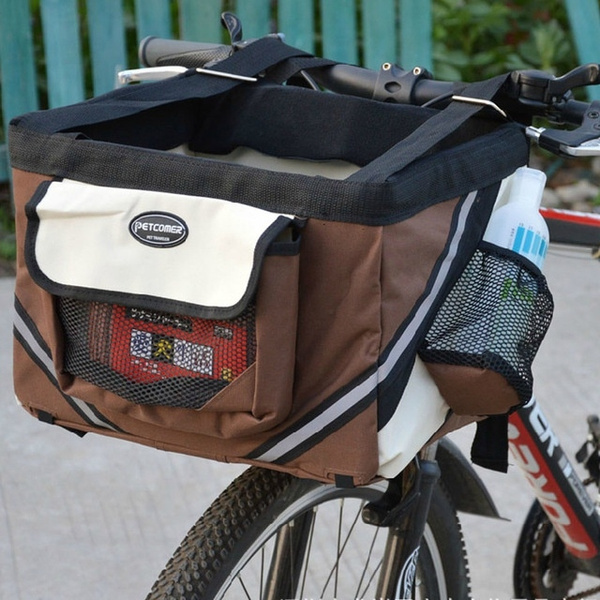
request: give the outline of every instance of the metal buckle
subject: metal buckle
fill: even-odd
[[[471,97],[467,97],[458,95],[454,95],[450,98],[455,101],[456,101],[485,106],[492,108],[502,115],[504,118],[508,118],[506,112],[493,102],[489,100],[487,100]]]
[[[118,85],[126,85],[130,83],[148,81],[158,81],[172,77],[188,71],[187,67],[179,66],[162,66],[158,67],[153,67],[123,70],[118,73]],[[199,68],[195,68],[194,71],[201,74],[247,82],[257,82],[258,78],[245,76],[209,69]]]

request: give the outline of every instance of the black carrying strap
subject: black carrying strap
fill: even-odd
[[[158,82],[122,88],[80,104],[27,114],[14,120],[13,125],[45,134],[78,131],[80,127],[112,121],[178,102],[212,97],[226,92],[244,83],[238,79],[211,75],[203,75],[191,70],[184,74]],[[438,143],[456,131],[464,122],[484,108],[485,104],[473,104],[454,100],[450,105],[426,121],[408,136],[397,143],[384,153],[349,177],[345,181],[360,183],[383,183],[390,177],[426,154]],[[335,63],[326,59],[317,58],[302,50],[286,45],[277,38],[267,37],[256,41],[214,66],[214,70],[235,75],[254,76],[268,70],[272,81],[284,81],[302,69],[326,67]],[[483,100],[491,100],[507,79],[506,75],[468,85],[461,95]]]
[[[83,103],[51,110],[31,113],[17,119],[19,125],[49,134],[65,131],[75,131],[82,127],[126,117],[175,102],[212,97],[226,92],[244,83],[239,79],[203,74],[190,70],[184,74],[155,83],[121,88]],[[453,101],[449,106],[428,120],[410,135],[399,142],[379,157],[349,177],[348,181],[371,183],[383,182],[425,154],[437,144],[455,131],[466,121],[482,109],[484,105]],[[253,77],[269,69],[273,79],[278,82],[286,80],[301,70],[336,64],[330,60],[317,58],[306,52],[285,44],[275,37],[265,37],[254,42],[211,68],[222,73]],[[491,100],[509,76],[503,75],[492,79],[472,84],[466,87],[462,95],[484,100]]]
[[[302,71],[323,67],[332,66],[340,63],[324,58],[319,58],[312,56],[301,56],[297,57],[293,57],[278,65],[269,71],[269,78],[276,83],[283,83]]]
[[[174,102],[211,97],[228,91],[245,82],[239,79],[199,73],[191,70],[186,73],[158,82],[121,88],[85,102],[48,111],[35,112],[15,119],[22,125],[47,133],[54,133],[134,115],[144,111]],[[258,40],[208,69],[239,76],[252,77],[278,65],[277,79],[282,81],[281,76],[289,78],[299,70],[305,68],[322,66],[333,63],[324,59],[315,58],[311,54],[285,44],[277,38],[267,37]]]
[[[376,159],[349,177],[348,181],[379,183],[386,181],[391,175],[400,171],[432,149],[436,145],[458,129],[461,125],[485,107],[485,103],[472,103],[459,100],[455,100],[443,110],[429,119],[409,136],[402,140]],[[487,101],[491,100],[507,80],[508,73],[494,78],[468,85],[461,94],[461,96]]]
[[[508,469],[508,453],[509,449],[508,440],[508,415],[493,415],[482,421],[477,422],[476,432],[471,449],[471,459],[474,464],[488,469],[506,473]]]

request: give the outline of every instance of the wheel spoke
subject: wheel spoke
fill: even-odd
[[[338,594],[338,585],[339,567],[339,563],[341,556],[340,544],[341,540],[344,508],[344,499],[342,498],[339,503],[339,515],[338,520],[337,541],[337,545],[335,567],[335,576],[334,593],[334,597],[337,598]]]
[[[295,550],[295,544],[289,542],[288,547],[288,555],[289,569],[289,581],[296,581],[295,576],[295,558],[294,554]],[[289,538],[292,539],[294,535],[294,523],[293,521],[287,525],[289,532]]]
[[[362,593],[360,593],[361,587],[363,582],[372,558],[373,552],[380,530],[377,526],[373,535],[369,551],[357,589],[357,598],[363,597],[375,578],[381,567],[383,559],[380,559],[375,567],[366,583],[365,587]]]
[[[336,541],[336,557],[321,591],[321,597],[324,597],[325,591],[328,587],[333,577],[334,579],[334,592],[333,597],[337,597],[338,593],[338,585],[339,581],[338,577],[340,560],[343,554],[349,539],[355,528],[359,520],[361,514],[362,504],[357,511],[346,535],[343,544],[341,543],[344,508],[344,499],[339,500],[340,504],[338,511],[338,523]]]
[[[260,572],[260,581],[259,586],[261,597],[263,595],[265,587],[264,581],[265,565],[265,548],[264,545],[261,549]]]
[[[238,575],[237,580],[241,586],[244,592],[246,597],[248,600],[252,600],[252,598],[244,582],[242,577]]]

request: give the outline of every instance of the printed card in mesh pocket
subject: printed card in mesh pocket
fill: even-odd
[[[65,335],[64,370],[82,378],[137,404],[184,407],[198,409],[243,373],[255,360],[256,350],[254,305],[250,304],[239,317],[229,320],[208,320],[139,308],[61,298],[58,302],[58,312]]]

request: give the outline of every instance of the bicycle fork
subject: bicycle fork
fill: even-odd
[[[389,527],[388,535],[376,594],[376,598],[411,598],[415,579],[417,562],[421,543],[425,529],[433,490],[440,477],[440,469],[436,461],[430,460],[415,461],[395,480],[391,480],[389,490],[379,502],[367,505],[363,511],[363,521],[378,526]]]
[[[363,521],[371,525],[388,528],[388,534],[377,585],[376,598],[402,599],[411,598],[413,588],[420,545],[424,534],[433,490],[440,476],[440,468],[434,460],[415,460],[397,478],[390,480],[388,489],[378,501],[366,504],[362,511]],[[294,598],[301,581],[302,566],[309,546],[315,515],[313,511],[308,511],[295,519],[293,526],[281,529],[277,535],[274,553],[265,582],[262,600],[278,600],[282,598]]]
[[[600,574],[600,520],[595,506],[586,491],[536,400],[532,399],[527,405],[510,415],[508,433],[510,450],[514,459],[523,472],[537,499],[549,518],[556,532],[572,556],[576,558],[579,569],[595,575]]]

